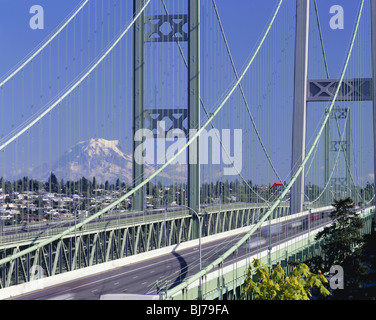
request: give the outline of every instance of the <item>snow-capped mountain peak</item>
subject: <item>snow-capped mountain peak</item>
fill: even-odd
[[[118,140],[108,140],[101,138],[93,138],[86,141],[81,141],[64,153],[50,166],[44,165],[33,170],[33,177],[42,181],[47,181],[51,171],[55,174],[57,178],[66,181],[76,181],[83,177],[91,180],[95,176],[97,183],[103,183],[108,180],[111,184],[119,178],[122,182],[132,183],[133,177],[132,171],[133,161],[132,156],[126,153]],[[176,173],[173,168],[169,168],[174,172],[167,173],[171,170],[159,174],[160,177],[166,180],[173,180],[183,172]],[[144,164],[145,178],[154,172],[155,168],[147,164]]]

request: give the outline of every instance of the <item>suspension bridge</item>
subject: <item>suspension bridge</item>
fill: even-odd
[[[127,295],[141,299],[234,299],[238,297],[251,260],[258,257],[269,266],[304,260],[320,253],[320,242],[315,240],[315,234],[331,223],[328,216],[334,199],[351,197],[364,222],[363,233],[370,233],[375,212],[374,203],[376,132],[374,115],[376,86],[376,0],[358,0],[352,23],[346,24],[348,38],[343,50],[335,49],[330,59],[319,0],[267,1],[264,5],[246,3],[247,13],[238,4],[233,17],[227,4],[213,0],[143,0],[125,1],[83,0],[44,41],[0,79],[1,222],[0,249],[0,297],[19,299],[103,299]],[[337,65],[331,69],[332,59]]]

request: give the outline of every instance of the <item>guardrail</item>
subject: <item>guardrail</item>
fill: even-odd
[[[229,266],[224,267],[224,261],[229,255],[223,255],[202,270],[177,286],[164,293],[163,298],[176,300],[183,299],[193,300],[194,299],[221,299],[224,294],[236,295],[235,289],[240,288],[244,281],[250,264],[255,255],[250,256]],[[303,250],[310,248],[313,250],[319,250],[319,243],[314,240],[315,235],[326,226],[331,224],[331,222],[323,226],[308,233],[308,232],[293,239],[290,239],[273,247],[269,258],[267,249],[257,254],[257,258],[266,264],[269,262],[278,263],[282,260],[287,260],[289,256],[296,255],[301,255]],[[375,205],[367,208],[359,210],[361,216],[366,222],[363,233],[371,233],[371,223],[372,219],[375,215]],[[312,214],[333,209],[331,206],[323,208],[311,210]],[[307,215],[310,211],[306,211],[287,217],[290,219]],[[277,223],[283,219],[276,219],[271,223]],[[264,222],[258,226],[264,226],[269,222]],[[201,279],[201,293],[199,290],[199,285]]]
[[[3,234],[14,231],[14,234],[0,236],[0,247],[5,245],[31,241],[35,242],[59,234],[69,227],[74,226],[74,218],[29,225],[26,228],[22,226],[10,227],[3,228]],[[119,227],[132,226],[145,223],[152,223],[158,221],[163,221],[164,217],[164,208],[157,210],[146,210],[144,214],[141,212],[128,212],[122,213],[117,217],[115,217],[116,212],[114,209],[111,214],[103,217],[102,219],[97,219],[92,222],[81,227],[79,232],[88,231],[99,231],[105,229]],[[209,213],[221,210],[225,211],[258,208],[266,208],[266,204],[246,203],[239,203],[237,204],[230,204],[209,206],[203,207],[203,212],[205,211]],[[166,219],[179,219],[190,215],[189,210],[182,209],[177,206],[175,212],[170,207],[166,214]],[[81,218],[76,221],[77,224],[85,220]],[[73,230],[70,234],[74,234]],[[35,231],[29,231],[35,229]]]

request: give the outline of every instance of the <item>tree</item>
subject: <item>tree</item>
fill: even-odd
[[[98,188],[98,187],[95,176],[94,176],[92,180],[92,185],[94,190]]]
[[[311,296],[311,290],[318,288],[320,293],[325,296],[330,295],[329,291],[325,288],[324,283],[328,282],[320,271],[318,275],[311,273],[308,266],[304,264],[300,264],[293,269],[291,273],[287,275],[281,266],[277,265],[270,274],[267,267],[258,260],[254,259],[253,263],[254,273],[252,270],[252,266],[249,267],[245,281],[243,286],[244,290],[240,299],[244,299],[248,296],[250,296],[255,300],[309,300]],[[253,274],[258,281],[256,282],[252,281]]]
[[[63,194],[67,193],[66,192],[65,184],[63,179],[61,179],[60,184],[59,188],[60,187],[59,193],[60,192]]]
[[[11,195],[13,194],[13,190],[12,183],[8,181],[5,181],[4,186],[3,193]]]
[[[49,177],[48,180],[45,185],[45,189],[52,193],[57,193],[59,191],[59,187],[58,182],[56,175],[52,172],[51,172]]]
[[[115,184],[116,186],[116,190],[121,190],[121,183],[119,178],[118,177]],[[149,187],[150,189],[150,186]]]
[[[371,234],[365,236],[365,243],[362,249],[362,262],[369,268],[364,276],[362,276],[362,284],[365,284],[354,294],[353,298],[357,299],[366,300],[376,300],[376,232],[372,232]]]
[[[315,239],[321,242],[322,254],[306,262],[314,266],[314,270],[321,269],[325,273],[329,272],[332,266],[339,265],[344,269],[344,286],[345,290],[335,290],[333,296],[337,298],[344,296],[354,295],[357,290],[362,286],[362,279],[366,273],[367,268],[362,261],[362,248],[364,243],[364,239],[361,233],[363,226],[363,221],[353,209],[354,204],[351,198],[334,200],[334,204],[335,210],[329,214],[332,220],[332,224],[328,227],[325,227],[322,231],[318,232]]]
[[[335,210],[330,213],[330,217],[332,220],[332,224],[328,227],[326,227],[316,235],[315,240],[323,240],[323,243],[321,247],[325,257],[323,261],[324,265],[324,270],[329,270],[332,265],[341,264],[348,259],[353,259],[362,254],[360,246],[364,243],[363,237],[361,235],[361,230],[363,226],[363,222],[357,213],[353,210],[354,204],[351,198],[345,198],[347,199],[334,200],[334,204]]]

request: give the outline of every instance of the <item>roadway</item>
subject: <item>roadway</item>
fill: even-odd
[[[165,288],[166,282],[169,289],[175,286],[192,275],[198,272],[198,247],[175,252],[101,273],[85,277],[20,296],[12,298],[16,300],[99,300],[101,295],[121,293],[138,294],[157,294],[156,281],[160,281],[160,287]],[[269,226],[263,227],[261,231],[254,235],[248,243],[239,248],[237,259],[241,260],[245,258],[267,249],[269,245],[269,237],[272,246],[307,232],[308,226],[313,230],[329,222],[330,218],[327,213],[314,215],[309,224],[307,217],[300,218],[288,221],[277,226],[273,224],[269,234]],[[207,243],[202,245],[202,266],[204,267],[213,261],[239,240],[242,235],[238,235]],[[229,257],[224,266],[234,263],[234,258]]]
[[[0,236],[2,237],[18,235],[25,235],[33,233],[31,236],[35,236],[35,233],[38,233],[38,237],[49,236],[52,231],[61,232],[64,228],[73,227],[74,225],[84,221],[88,216],[83,217],[82,215],[78,214],[76,219],[72,218],[68,218],[59,220],[54,220],[46,222],[32,223],[28,224],[28,223],[5,227],[0,220]],[[176,206],[169,206],[166,208],[155,208],[144,211],[113,210],[94,220],[88,223],[91,225],[102,223],[114,222],[125,223],[125,220],[146,217],[161,215],[163,217],[165,210],[168,215],[179,212],[188,212],[187,208]],[[212,205],[201,205],[201,210],[204,211],[219,207],[223,209],[233,206],[235,204],[224,204],[220,206],[216,204]],[[247,205],[251,207],[252,205],[257,206],[257,204],[243,203],[236,203],[236,205]]]

